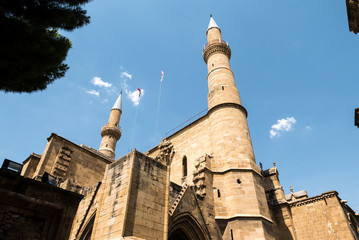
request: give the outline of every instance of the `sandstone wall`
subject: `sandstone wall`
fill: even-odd
[[[225,217],[232,217],[237,214],[250,215],[262,215],[270,219],[270,216],[263,188],[261,185],[260,176],[255,175],[251,172],[230,172],[220,175],[218,174],[214,175],[214,186],[216,189],[214,195],[214,200],[216,208],[216,216]]]
[[[272,219],[274,223],[273,230],[274,228],[274,235],[276,240],[297,240],[296,234],[293,223],[292,215],[289,204],[287,202],[286,204],[276,205],[269,205],[270,207]]]
[[[99,192],[101,186],[101,182],[92,187],[88,188],[83,191],[84,196],[83,200],[79,204],[75,218],[73,222],[72,227],[71,234],[69,239],[71,240],[80,239],[84,239],[84,235],[90,234],[91,236],[93,225],[93,221],[96,216],[98,205],[99,200],[99,196],[98,192]]]
[[[193,175],[192,175],[195,169],[195,162],[198,158],[203,157],[207,154],[211,155],[212,150],[208,128],[208,119],[206,115],[193,123],[180,130],[180,131],[167,138],[173,145],[175,152],[171,165],[171,173],[170,175],[171,181],[181,186],[183,182],[183,167],[182,162],[184,157],[188,158],[187,159],[187,176],[185,180],[190,184],[192,183]],[[158,150],[154,150],[149,153],[149,157],[156,157],[158,153]]]
[[[354,238],[349,227],[346,216],[345,215],[336,192],[328,192],[330,193],[325,193],[320,196],[301,201],[291,204],[291,209],[295,228],[298,240],[310,240],[314,239],[319,240],[353,240]]]
[[[164,218],[167,213],[165,210],[166,175],[167,167],[152,159],[138,152],[134,152],[136,153],[134,160],[134,169],[132,179],[128,209],[128,214],[126,218],[125,233],[124,231],[125,236],[134,236],[150,240],[159,240],[163,238],[164,226]]]
[[[41,158],[36,170],[32,178],[40,179],[39,178],[45,171],[58,178],[64,181],[68,180],[71,184],[68,185],[75,185],[83,187],[90,187],[102,180],[105,170],[107,164],[111,163],[111,161],[99,156],[88,150],[65,139],[59,136],[53,134],[50,139]]]
[[[124,225],[127,202],[128,202],[128,197],[130,178],[130,174],[133,168],[131,162],[131,155],[128,154],[109,166],[102,183],[99,193],[99,200],[95,223],[94,224],[92,239],[95,240],[109,239],[123,236]]]
[[[247,219],[241,218],[243,219],[233,219],[229,222],[218,220],[219,224],[223,232],[223,240],[227,240],[238,239],[242,240],[265,239],[269,239],[274,240],[273,235],[272,228],[271,224],[263,220],[259,219],[259,218],[255,220],[251,219]]]
[[[102,186],[100,192],[99,201],[94,228],[93,239],[113,239],[120,238],[124,236],[133,236],[149,240],[154,240],[163,239],[165,215],[165,204],[166,180],[167,167],[135,150],[109,166]]]
[[[82,198],[81,195],[67,191],[49,184],[36,181],[32,179],[26,178],[14,173],[0,170],[0,239],[12,240],[33,239],[67,240],[69,236],[73,219],[75,215],[78,204]]]
[[[41,157],[41,155],[33,154],[32,154],[23,162],[23,166],[22,170],[21,175],[28,178],[33,178],[35,172]]]
[[[224,107],[215,111],[210,114],[210,124],[208,130],[211,134],[211,140],[214,160],[212,162],[212,171],[224,171],[232,168],[253,169],[259,172],[259,168],[256,164],[248,127],[245,114],[241,110],[234,107]]]

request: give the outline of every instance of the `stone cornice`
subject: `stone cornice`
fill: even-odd
[[[329,191],[331,192],[326,192],[321,194],[321,195],[309,198],[302,200],[297,201],[292,203],[289,202],[290,207],[296,207],[308,204],[319,201],[324,200],[328,198],[337,197],[338,195],[339,194],[335,191]]]
[[[220,43],[213,43],[209,45],[204,49],[203,54],[203,58],[206,63],[207,63],[207,61],[211,55],[217,52],[220,52],[226,55],[230,60],[231,56],[231,52],[230,48],[227,43],[222,43],[222,42]]]
[[[220,108],[226,107],[230,107],[239,109],[240,110],[244,113],[246,117],[248,116],[248,112],[247,111],[242,105],[235,103],[221,103],[223,104],[219,104],[213,107],[209,110],[207,114],[209,115],[214,111]]]
[[[209,75],[215,71],[223,69],[225,69],[231,72],[233,77],[234,77],[233,70],[232,72],[231,68],[227,67],[219,67],[212,69],[207,75],[207,80],[209,76]]]
[[[265,190],[266,193],[271,192],[273,192],[277,190],[283,190],[283,187],[281,186],[279,187],[278,187],[271,189]]]
[[[220,175],[225,174],[229,172],[251,172],[255,173],[259,176],[262,177],[262,176],[259,172],[254,170],[255,169],[249,168],[230,168],[224,169],[220,171],[213,171],[207,168],[210,171],[214,174],[216,174]]]
[[[245,214],[234,214],[236,215],[228,216],[215,216],[215,220],[223,220],[244,219],[251,219],[256,220],[261,219],[259,220],[264,220],[270,223],[272,223],[274,222],[270,219],[262,215],[258,214],[259,215]]]

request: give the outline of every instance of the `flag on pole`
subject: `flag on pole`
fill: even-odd
[[[139,91],[139,98],[141,96],[141,92],[140,88],[136,89]]]
[[[163,81],[164,73],[165,72],[161,71],[161,83]]]

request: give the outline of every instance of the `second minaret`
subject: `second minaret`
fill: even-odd
[[[121,93],[113,106],[111,110],[110,116],[107,124],[102,127],[101,132],[102,140],[100,145],[99,152],[100,152],[109,157],[114,158],[115,158],[115,150],[117,141],[120,139],[121,135],[121,129],[119,126],[120,119],[122,114],[122,91]]]

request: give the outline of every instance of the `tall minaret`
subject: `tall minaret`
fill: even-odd
[[[116,157],[115,156],[115,150],[117,141],[120,139],[121,135],[121,130],[119,126],[120,119],[122,114],[122,92],[121,92],[118,98],[113,106],[111,110],[110,116],[107,124],[102,127],[101,132],[102,140],[100,145],[99,152],[100,152],[112,158]]]
[[[256,164],[247,122],[247,110],[242,106],[240,96],[235,84],[234,77],[229,61],[231,56],[231,51],[228,43],[222,40],[221,31],[211,16],[207,32],[207,43],[203,52],[203,57],[208,67],[208,73],[207,77],[209,90],[208,97],[208,110],[210,129],[210,134],[213,156],[211,161],[213,176],[213,186],[218,190],[218,197],[214,198],[215,214],[215,218],[225,223],[223,231],[223,239],[238,239],[248,234],[249,239],[273,239],[267,231],[270,231],[272,223],[264,190],[262,183],[262,177],[259,168]]]

